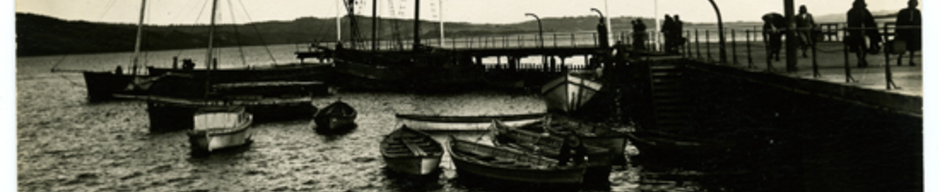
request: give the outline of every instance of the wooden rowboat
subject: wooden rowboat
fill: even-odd
[[[586,167],[584,164],[574,165],[568,164],[560,166],[557,160],[542,156],[520,152],[516,150],[500,147],[496,147],[468,141],[456,139],[451,135],[448,144],[448,151],[459,175],[468,174],[495,179],[517,182],[544,184],[582,184]]]
[[[601,89],[604,86],[598,82],[569,74],[551,81],[542,86],[541,93],[549,111],[565,113],[574,113],[583,108],[588,108],[584,106],[589,103]]]
[[[493,120],[496,119],[501,121],[508,126],[513,127],[517,127],[538,122],[543,120],[547,114],[545,113],[531,113],[529,114],[499,115],[460,116],[421,115],[413,114],[396,114],[396,118],[400,120],[406,125],[412,128],[422,130],[448,131],[487,130]]]
[[[194,125],[192,130],[188,131],[189,140],[191,149],[194,154],[205,154],[216,150],[246,145],[251,143],[249,128],[252,123],[252,115],[245,112],[244,107],[238,106],[227,106],[223,107],[207,107],[199,109],[194,116]]]
[[[430,173],[438,168],[444,151],[440,143],[436,141],[427,134],[417,130],[412,129],[406,126],[401,126],[400,128],[389,134],[384,137],[381,143],[380,150],[384,160],[389,168],[394,171],[408,174],[419,175],[425,175]]]
[[[556,134],[542,133],[519,129],[509,127],[498,120],[493,120],[492,124],[493,130],[497,130],[497,135],[493,142],[498,146],[506,146],[514,149],[518,149],[524,152],[537,154],[557,159],[562,156],[562,150],[565,140],[565,138]],[[592,145],[585,144],[587,159],[587,163],[589,167],[602,167],[611,165],[611,155],[609,149]]]
[[[354,121],[357,116],[357,111],[353,107],[346,103],[341,101],[336,101],[319,111],[314,115],[314,121],[317,125],[317,129],[325,131],[334,130],[352,127],[355,123]]]

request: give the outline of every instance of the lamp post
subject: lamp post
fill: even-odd
[[[709,0],[712,6],[716,13],[718,22],[719,40],[719,62],[721,63],[725,63],[726,59],[725,41],[725,37],[724,35],[722,19],[720,11],[717,5],[714,1],[715,0]]]
[[[524,15],[534,17],[537,21],[539,29],[539,48],[544,48],[543,34],[542,29],[542,25],[539,17],[536,15],[532,13],[527,13]]]
[[[602,26],[598,26],[597,31],[598,29],[598,39],[599,45],[604,48],[610,47],[609,46],[609,24],[605,18],[602,12],[595,8],[591,8],[591,12],[592,10],[600,15],[600,24],[604,25]]]

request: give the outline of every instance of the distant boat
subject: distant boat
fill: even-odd
[[[553,158],[557,158],[561,157],[562,144],[563,146],[566,139],[556,134],[540,133],[519,129],[509,127],[498,120],[493,120],[492,125],[492,129],[496,131],[497,135],[493,142],[498,146],[506,146],[512,148]],[[589,167],[603,167],[611,165],[611,157],[610,150],[606,148],[590,145],[585,143],[586,155],[588,160],[586,162]]]
[[[320,110],[315,114],[313,118],[318,130],[328,131],[331,130],[335,130],[345,128],[349,128],[355,125],[354,121],[356,118],[358,113],[353,107],[346,103],[341,101],[337,100],[326,107]]]
[[[331,65],[327,64],[313,64],[295,63],[293,64],[288,64],[264,66],[236,68],[219,68],[213,69],[207,75],[207,70],[204,68],[185,69],[181,68],[159,68],[151,66],[147,67],[148,73],[152,75],[175,74],[186,74],[196,76],[202,76],[211,75],[214,82],[222,83],[241,82],[290,81],[318,81],[323,82],[332,80],[333,76],[333,69]]]
[[[487,130],[494,119],[497,119],[512,127],[517,127],[542,121],[546,117],[547,113],[530,113],[526,114],[492,115],[464,116],[423,115],[415,114],[396,114],[396,118],[400,120],[406,125],[412,128],[422,130],[457,130],[461,131],[474,130]]]
[[[249,128],[253,121],[251,114],[245,112],[244,107],[236,106],[226,106],[224,107],[208,107],[200,108],[193,116],[194,125],[192,129],[187,132],[191,149],[194,154],[205,154],[221,149],[242,146],[252,143]]]
[[[601,89],[603,86],[601,83],[581,77],[570,74],[567,74],[549,82],[542,86],[541,93],[549,111],[565,113],[574,113],[584,109],[591,109],[584,106],[591,102]]]
[[[449,140],[447,149],[459,175],[470,174],[483,177],[507,181],[542,184],[582,184],[586,168],[586,164],[572,165],[559,165],[557,160],[550,158],[533,154],[526,153],[511,149],[500,147],[496,147],[468,141],[457,139],[451,136]]]
[[[404,125],[391,133],[385,136],[381,142],[380,150],[384,160],[389,168],[394,171],[404,173],[416,175],[426,175],[437,169],[441,160],[444,150],[441,144],[425,133],[408,127]]]

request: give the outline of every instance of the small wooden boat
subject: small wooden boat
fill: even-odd
[[[357,111],[353,107],[346,103],[341,101],[337,100],[321,110],[316,113],[313,118],[318,130],[333,130],[345,128],[349,128],[355,124],[354,120],[356,119],[357,115]]]
[[[583,181],[583,176],[586,170],[586,164],[573,164],[559,165],[558,160],[538,155],[525,153],[515,150],[502,147],[496,147],[468,141],[456,139],[452,135],[449,140],[447,149],[459,175],[468,174],[489,178],[516,182],[546,184],[581,184]]]
[[[396,114],[396,118],[400,120],[406,125],[412,128],[422,130],[462,131],[473,130],[487,130],[493,120],[496,119],[511,127],[517,127],[538,122],[543,120],[547,114],[545,113],[532,113],[530,114],[497,115],[463,116],[451,116],[429,115],[405,114]]]
[[[561,157],[562,147],[566,141],[563,137],[556,134],[544,133],[539,133],[531,131],[513,128],[509,127],[498,120],[493,120],[491,129],[496,130],[497,134],[496,139],[492,140],[496,146],[505,146],[516,149],[519,149],[525,152],[538,154],[553,158],[557,158]],[[587,163],[589,167],[611,166],[611,157],[610,150],[606,148],[585,144],[587,159]]]
[[[436,141],[427,134],[418,130],[412,129],[403,125],[398,129],[391,133],[385,136],[381,142],[380,151],[388,167],[392,170],[398,172],[416,175],[425,175],[430,173],[437,169],[441,160],[444,150],[440,143]]]
[[[202,154],[221,149],[242,146],[251,143],[249,128],[252,123],[252,115],[245,112],[244,107],[238,106],[227,106],[223,107],[207,107],[199,109],[193,117],[194,123],[193,129],[186,133],[189,137],[190,147],[194,154]]]
[[[551,81],[542,86],[541,93],[549,111],[567,113],[574,113],[581,109],[594,98],[596,94],[600,91],[603,86],[601,83],[591,80],[569,74]]]
[[[585,144],[595,146],[606,148],[610,151],[612,164],[622,165],[626,163],[625,153],[625,149],[627,142],[627,138],[626,130],[614,129],[611,125],[595,123],[585,122],[557,115],[549,115],[544,122],[531,124],[519,127],[521,129],[536,132],[547,132],[553,134],[557,134],[561,132],[572,132],[577,135]]]

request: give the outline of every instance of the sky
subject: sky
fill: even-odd
[[[716,16],[708,0],[422,0],[421,5],[421,18],[427,20],[439,20],[441,15],[439,9],[443,9],[443,17],[445,21],[481,23],[513,23],[534,19],[524,15],[531,12],[542,18],[570,16],[595,15],[590,8],[596,8],[609,16],[630,16],[661,17],[665,14],[679,14],[685,22],[717,22]],[[219,14],[222,18],[217,22],[230,23],[241,23],[253,21],[290,20],[301,17],[333,17],[337,15],[340,0],[238,0],[226,1],[219,1]],[[79,20],[130,23],[136,23],[139,16],[140,1],[128,0],[16,0],[15,11],[33,13],[71,20]],[[208,1],[182,0],[148,0],[146,24],[191,24],[208,22]],[[769,12],[783,12],[783,0],[715,0],[721,10],[724,22],[743,21],[759,21],[760,16]],[[794,0],[795,6],[806,5],[813,15],[844,14],[850,7],[853,0]],[[414,0],[378,0],[378,13],[384,17],[413,18]],[[891,10],[896,11],[906,7],[907,0],[867,0],[869,10]],[[356,7],[360,14],[371,15],[372,1],[362,0]]]

